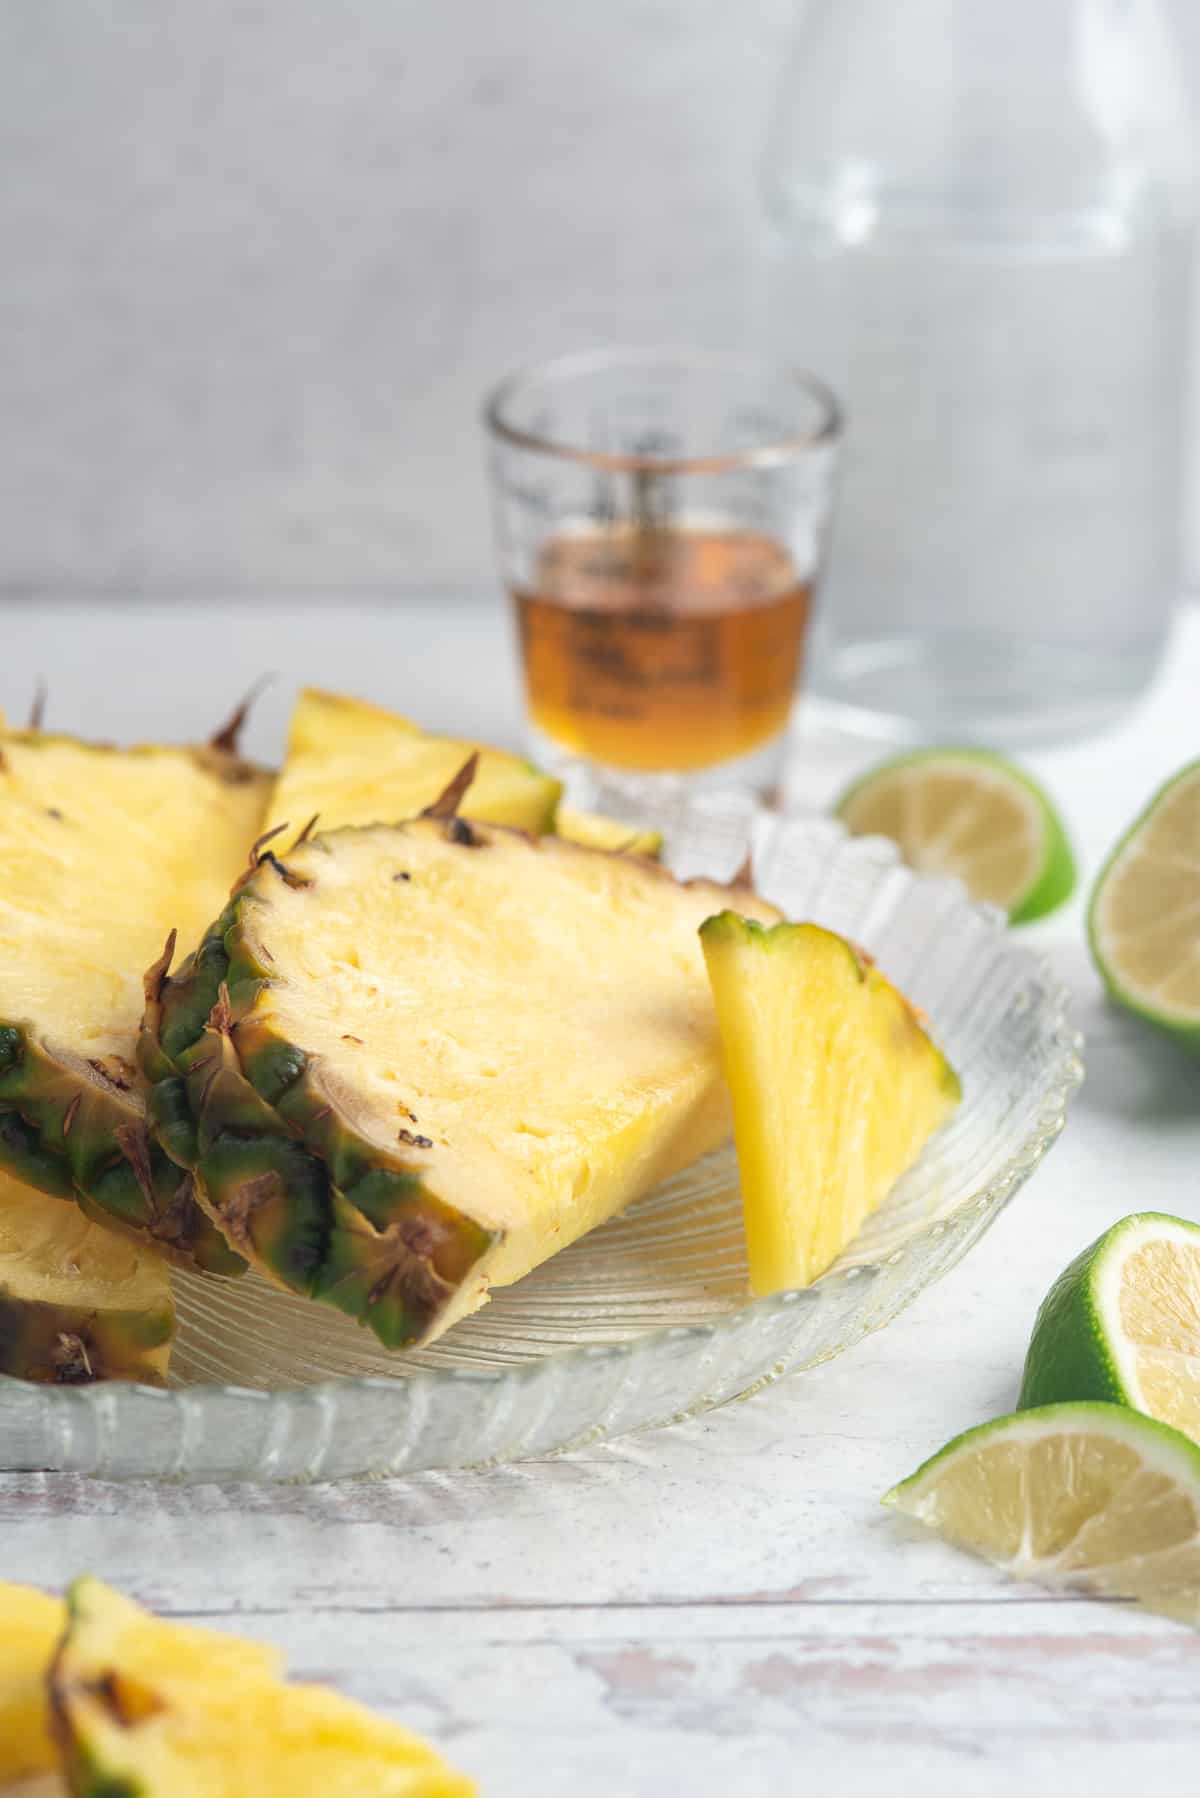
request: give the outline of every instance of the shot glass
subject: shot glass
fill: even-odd
[[[827,547],[840,426],[836,401],[818,380],[749,355],[676,348],[617,348],[567,356],[509,376],[491,393],[485,408],[499,565],[515,611],[532,752],[544,766],[565,776],[581,764],[600,778],[654,788],[663,782],[748,785],[767,792],[779,779],[790,718],[803,669],[808,626]]]

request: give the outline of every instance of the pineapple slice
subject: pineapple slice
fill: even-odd
[[[752,1290],[760,1294],[808,1285],[829,1267],[961,1100],[959,1079],[924,1030],[917,1012],[864,955],[842,938],[813,924],[780,924],[767,930],[728,910],[706,921],[700,934],[716,1007],[733,1104]]]
[[[57,1202],[0,1172],[0,1373],[39,1383],[75,1384],[114,1378],[164,1385],[174,1330],[174,1304],[165,1260],[147,1247],[92,1222],[77,1209]]]
[[[48,1666],[64,1630],[66,1616],[64,1604],[28,1587],[0,1583],[0,1784],[55,1767],[56,1761],[49,1729],[46,1684]]]
[[[234,1247],[266,1276],[366,1321],[389,1348],[429,1338],[484,1302],[491,1286],[508,1284],[725,1139],[731,1123],[716,1026],[696,930],[732,890],[706,882],[680,884],[654,864],[440,814],[399,825],[340,830],[299,844],[281,860],[267,852],[181,972],[152,984],[141,1048],[162,1145],[199,1175],[197,1192]],[[757,918],[775,919],[774,909],[740,892],[737,900]]]
[[[277,1658],[267,1649],[208,1632],[162,1623],[95,1580],[84,1579],[71,1589],[69,1630],[55,1660],[50,1683],[55,1720],[71,1794],[79,1798],[258,1798],[472,1798],[473,1783],[449,1769],[430,1744],[328,1690],[279,1682]]]
[[[272,822],[300,828],[314,817],[323,833],[340,826],[392,822],[417,815],[435,799],[472,753],[479,757],[470,792],[469,814],[479,820],[522,829],[536,835],[552,832],[590,847],[657,857],[662,849],[662,834],[558,803],[562,787],[523,759],[505,751],[428,733],[404,717],[362,701],[310,688],[301,691],[291,721],[287,758],[268,809]]]
[[[659,831],[641,828],[601,814],[578,809],[563,803],[558,806],[554,828],[556,834],[572,842],[606,851],[633,854],[653,859],[660,857],[664,838]]]
[[[272,824],[288,822],[298,831],[315,813],[322,833],[341,826],[392,822],[414,816],[436,799],[472,752],[473,745],[427,732],[405,718],[368,703],[310,688],[301,691],[291,722],[286,760],[267,810]],[[520,757],[497,749],[482,748],[471,792],[471,815],[485,821],[512,826],[538,834],[552,830],[561,787]]]
[[[205,749],[146,747],[125,752],[33,731],[0,733],[0,863],[5,868],[0,918],[0,1163],[24,1182],[61,1198],[78,1197],[91,1213],[156,1242],[179,1259],[232,1272],[238,1263],[195,1205],[175,1169],[148,1139],[132,1067],[145,971],[172,926],[192,940],[226,895],[260,826],[269,778],[240,761],[222,738]]]

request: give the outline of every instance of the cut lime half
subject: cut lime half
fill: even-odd
[[[1200,760],[1186,766],[1161,787],[1110,856],[1095,885],[1089,907],[1089,937],[1095,961],[1113,999],[1200,1051]]]
[[[1200,1448],[1185,1436],[1137,1412],[1104,1402],[1046,1406],[988,1423],[956,1438],[883,1499],[957,1545],[1005,1569],[1013,1576],[1061,1589],[1137,1599],[1149,1608],[1200,1628]]]
[[[1162,1214],[1144,1213],[1124,1218],[1068,1266],[1049,1292],[1038,1313],[1027,1357],[1019,1405],[1024,1408],[1071,1400],[1104,1399],[1140,1410],[1200,1441],[1200,1225]]]
[[[834,810],[854,835],[882,835],[896,842],[909,865],[921,872],[962,878],[972,899],[1001,906],[1014,924],[1044,916],[1068,898],[1075,884],[1075,865],[1066,832],[1048,797],[1029,776],[1003,757],[984,750],[944,747],[914,752],[884,761],[854,783],[838,799]]]

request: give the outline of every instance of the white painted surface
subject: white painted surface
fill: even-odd
[[[323,0],[0,0],[0,592],[394,591],[485,577],[491,561],[476,412],[481,388],[512,364],[598,341],[671,337],[723,345],[741,336],[755,216],[754,171],[767,106],[802,0]],[[1191,0],[1171,0],[1187,74],[1200,73],[1200,11]]]
[[[1015,1586],[878,1509],[878,1495],[956,1430],[1012,1407],[1034,1308],[1064,1261],[1120,1215],[1147,1207],[1200,1217],[1200,1077],[1195,1066],[1106,1009],[1082,945],[1078,904],[1036,929],[1077,999],[1090,1073],[1063,1138],[1033,1181],[964,1263],[890,1328],[834,1362],[696,1423],[554,1461],[470,1474],[308,1489],[118,1487],[47,1475],[0,1477],[0,1576],[56,1585],[88,1568],[174,1616],[203,1619],[280,1642],[300,1674],[324,1679],[432,1734],[490,1797],[755,1798],[826,1788],[852,1797],[886,1791],[936,1798],[1045,1798],[1193,1792],[1200,1741],[1200,1638],[1122,1605],[1055,1599]],[[20,711],[38,669],[52,671],[51,722],[125,736],[203,729],[265,665],[282,673],[253,724],[252,748],[273,755],[295,679],[354,685],[442,724],[512,740],[517,722],[510,686],[495,677],[507,650],[498,607],[250,611],[228,605],[179,609],[47,607],[8,615],[0,703]],[[1035,761],[1065,808],[1089,880],[1105,850],[1160,777],[1200,750],[1200,612],[1183,617],[1173,659],[1145,711],[1118,733]],[[823,803],[860,755],[808,732],[798,749],[797,790]]]

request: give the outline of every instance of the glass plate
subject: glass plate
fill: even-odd
[[[990,910],[969,904],[958,882],[915,877],[883,839],[851,839],[830,819],[778,818],[738,792],[637,801],[627,793],[582,795],[665,831],[667,860],[679,874],[730,878],[752,850],[756,887],[793,918],[812,919],[856,938],[929,1016],[935,1034],[964,1078],[964,1104],[830,1272],[809,1289],[748,1301],[735,1155],[727,1148],[684,1172],[622,1216],[561,1253],[428,1348],[391,1356],[349,1320],[248,1277],[237,1281],[178,1276],[179,1338],[170,1390],[115,1384],[57,1389],[0,1379],[0,1463],[4,1468],[69,1470],[115,1477],[282,1480],[443,1469],[545,1454],[690,1416],[830,1357],[886,1323],[963,1255],[1031,1173],[1059,1132],[1082,1070],[1063,991],[1042,960]]]

